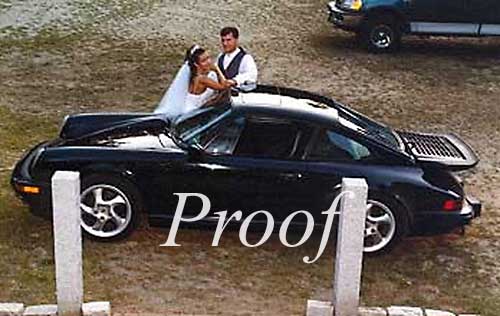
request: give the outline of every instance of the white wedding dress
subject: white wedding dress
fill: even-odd
[[[214,94],[214,90],[207,88],[203,93],[198,95],[194,94],[188,93],[185,100],[185,105],[184,110],[182,114],[190,112],[199,108],[207,102]]]
[[[158,106],[153,113],[159,113],[164,114],[168,117],[175,117],[190,112],[199,108],[214,95],[214,90],[207,88],[206,91],[198,95],[189,93],[190,70],[188,65],[185,62],[172,82],[170,86],[162,98]],[[213,80],[215,73],[211,72],[208,76]]]

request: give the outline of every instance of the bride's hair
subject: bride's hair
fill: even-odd
[[[202,48],[197,45],[193,45],[188,49],[186,53],[185,60],[187,63],[190,69],[190,84],[196,75],[196,62],[197,64],[199,58],[205,51],[206,50]]]

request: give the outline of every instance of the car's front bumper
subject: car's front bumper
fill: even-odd
[[[36,146],[27,153],[23,157],[16,165],[12,173],[11,182],[12,187],[16,193],[23,201],[29,205],[31,210],[34,214],[46,217],[51,215],[50,211],[51,209],[51,202],[50,183],[40,181],[33,179],[30,173],[30,166],[47,144],[47,141]],[[26,187],[36,188],[40,191],[36,193],[22,190]]]
[[[467,196],[464,200],[463,206],[461,210],[457,212],[451,212],[449,213],[444,211],[424,213],[420,214],[415,218],[414,233],[417,234],[433,234],[446,233],[460,227],[463,227],[470,224],[473,219],[481,216],[482,205],[480,201],[471,196]]]
[[[336,26],[342,29],[350,31],[357,31],[360,29],[363,18],[363,14],[357,12],[353,12],[345,11],[339,8],[335,5],[335,1],[333,1],[328,3],[327,8],[328,6],[328,13],[329,15],[328,20]]]

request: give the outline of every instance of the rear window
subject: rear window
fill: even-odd
[[[363,134],[367,137],[374,141],[382,144],[395,150],[400,151],[402,150],[403,146],[395,135],[391,129],[372,120],[366,117],[359,113],[355,112],[350,112],[341,110],[339,113],[339,123],[345,127],[352,129]]]

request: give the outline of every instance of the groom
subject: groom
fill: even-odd
[[[257,79],[258,73],[256,64],[252,56],[246,52],[243,48],[239,47],[239,30],[235,27],[224,27],[220,32],[222,52],[218,57],[218,65],[221,70],[227,79],[229,79],[235,82],[236,86],[240,87],[242,84],[249,83],[257,83]]]

